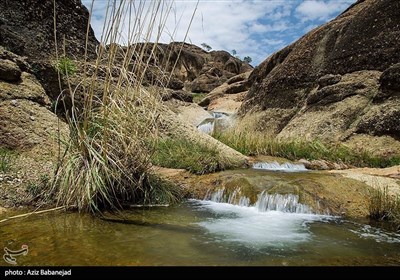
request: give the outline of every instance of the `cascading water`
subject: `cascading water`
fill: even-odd
[[[279,194],[269,194],[265,191],[258,195],[258,199],[255,206],[258,210],[262,212],[269,211],[277,211],[293,213],[298,213],[313,214],[312,209],[307,205],[299,203],[299,199],[298,195],[288,194],[283,195]]]
[[[215,119],[226,118],[229,116],[225,113],[221,112],[212,112],[212,115]]]
[[[215,216],[205,221],[197,223],[206,229],[213,236],[217,236],[220,241],[241,244],[253,250],[258,250],[261,248],[285,248],[294,244],[307,242],[312,237],[309,231],[309,223],[329,221],[337,217],[316,214],[309,206],[299,203],[299,196],[292,194],[269,194],[265,191],[258,194],[256,202],[252,204],[250,199],[243,194],[241,188],[232,191],[222,188],[212,193],[208,193],[203,201],[196,201],[201,209],[205,209],[212,212]]]
[[[214,130],[214,120],[210,120],[210,121],[205,122],[197,126],[197,129],[202,132],[208,134],[212,134]]]
[[[232,193],[228,194],[226,193],[225,188],[220,188],[222,189],[219,189],[213,193],[207,192],[206,196],[205,196],[204,200],[207,200],[219,203],[227,203],[235,205],[243,206],[247,207],[250,206],[250,199],[246,197],[241,195],[241,189],[239,188],[235,189]]]
[[[307,171],[306,167],[302,164],[295,164],[287,162],[282,164],[280,164],[277,162],[267,163],[269,162],[261,162],[257,163],[253,163],[253,169],[266,170],[274,171],[293,172],[300,172]]]
[[[241,195],[241,188],[236,188],[233,192],[229,193],[226,192],[225,188],[221,188],[213,193],[207,193],[205,199],[211,201],[219,203],[226,203],[241,206],[248,207],[252,206],[260,212],[273,211],[279,211],[289,213],[313,214],[312,208],[305,204],[299,203],[299,196],[292,194],[269,194],[265,191],[261,192],[258,196],[258,198],[254,205],[251,205],[250,200],[248,197]]]
[[[214,132],[217,121],[218,123],[226,126],[229,121],[229,115],[225,113],[221,112],[211,112],[211,114],[213,118],[209,118],[205,120],[200,124],[197,127],[198,130],[202,132],[207,134],[211,134]]]

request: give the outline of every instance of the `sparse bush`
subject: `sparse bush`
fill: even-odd
[[[56,68],[59,73],[63,76],[70,76],[74,75],[77,71],[77,69],[76,65],[73,60],[65,56],[63,56],[59,58],[55,65]]]
[[[39,179],[35,181],[29,181],[26,187],[26,191],[32,195],[34,197],[36,197],[41,194],[45,192],[46,192],[50,185],[50,179],[48,175],[46,173],[45,175],[41,175]]]
[[[247,56],[243,58],[243,61],[249,64],[252,62],[252,58],[249,56]]]
[[[200,45],[204,48],[203,49],[209,52],[212,48],[211,46],[205,43],[203,43]]]
[[[193,101],[194,103],[198,103],[202,100],[204,99],[207,94],[208,93],[196,93],[194,94],[193,95]]]
[[[11,170],[13,163],[15,159],[16,155],[14,151],[8,149],[0,148],[0,171],[3,172],[7,172]]]

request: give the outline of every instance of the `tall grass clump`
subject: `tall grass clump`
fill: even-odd
[[[237,125],[236,127],[222,132],[216,133],[213,136],[220,141],[238,151],[246,155],[267,155],[287,158],[291,160],[298,160],[302,158],[310,160],[315,160],[322,159],[334,162],[341,162],[362,167],[379,167],[381,168],[400,164],[400,157],[396,156],[389,157],[375,156],[364,150],[354,150],[343,144],[339,143],[335,144],[325,143],[319,140],[306,141],[304,140],[296,140],[278,139],[275,137],[266,135],[265,133],[254,131],[246,131],[244,126]]]
[[[152,156],[152,160],[155,165],[170,168],[181,169],[185,169],[195,174],[199,175],[224,170],[229,163],[227,159],[220,155],[217,149],[202,143],[194,143],[183,138],[171,137],[159,139],[157,143],[157,148]]]
[[[371,188],[369,194],[369,214],[371,219],[378,220],[384,220],[391,221],[395,223],[400,226],[400,195],[393,195],[389,194],[388,187],[384,187],[382,188]]]
[[[151,159],[158,137],[158,129],[157,125],[159,100],[142,87],[144,78],[171,9],[173,1],[110,1],[107,6],[102,36],[97,51],[97,60],[89,62],[87,57],[74,78],[78,75],[80,80],[77,85],[68,80],[68,92],[72,104],[66,115],[70,130],[69,138],[63,140],[63,147],[50,192],[51,196],[60,204],[83,211],[97,211],[103,209],[118,209],[129,203],[153,203],[173,201],[177,196],[177,192],[169,184],[164,184],[150,172]],[[122,43],[128,47],[122,48],[116,43]],[[149,44],[150,40],[155,40],[154,44]],[[77,99],[78,94],[84,98]]]

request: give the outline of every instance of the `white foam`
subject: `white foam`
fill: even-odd
[[[356,234],[362,238],[369,239],[373,239],[378,243],[382,242],[391,243],[400,243],[400,234],[391,232],[388,232],[382,229],[369,226],[370,225],[363,225],[363,226],[356,230],[349,230],[352,232]]]
[[[206,221],[198,223],[203,227],[223,240],[238,242],[248,245],[255,246],[279,246],[307,241],[312,237],[307,224],[311,222],[329,220],[335,218],[330,216],[307,214],[291,213],[287,213],[279,211],[271,211],[261,212],[255,207],[248,207],[210,201],[198,201],[200,208],[209,210],[218,215],[216,218],[211,218]]]
[[[277,162],[267,163],[269,162],[261,162],[257,163],[253,163],[253,169],[267,170],[274,171],[293,172],[300,172],[307,171],[306,167],[302,164],[295,164],[287,162],[282,164],[280,164]]]
[[[312,208],[305,204],[299,203],[299,196],[292,194],[269,194],[265,191],[258,195],[258,199],[255,206],[259,211],[270,211],[272,210],[284,212],[295,213],[312,214]]]
[[[211,121],[207,122],[203,124],[198,125],[197,128],[200,131],[207,134],[212,134],[214,130],[214,121]]]

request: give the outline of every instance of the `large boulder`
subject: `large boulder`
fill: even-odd
[[[209,110],[231,114],[235,114],[241,105],[245,95],[246,95],[250,87],[248,79],[252,71],[248,71],[237,75],[229,79],[221,85],[215,88],[202,99],[198,104],[205,107]]]
[[[392,144],[384,148],[392,150],[399,137],[398,119],[400,115],[400,98],[399,73],[400,51],[398,43],[400,38],[400,0],[359,0],[331,22],[314,29],[297,41],[269,57],[253,71],[249,79],[252,85],[240,109],[240,115],[248,119],[252,118],[256,128],[282,138],[292,138],[321,139],[329,141],[340,141],[351,143],[351,139],[365,139],[356,135],[364,135],[380,137],[389,137]],[[372,144],[367,141],[363,147],[373,149]]]
[[[92,58],[95,57],[95,50],[98,43],[91,28],[87,29],[89,21],[89,12],[80,0],[65,0],[61,1],[45,0],[20,0],[16,1],[0,1],[0,45],[6,48],[16,54],[30,58],[34,60],[47,59],[55,55],[54,20],[56,24],[58,53],[63,54],[65,49],[67,55],[76,58],[85,56],[85,45],[87,30],[89,31],[87,38],[88,40],[87,55]],[[56,14],[56,19],[54,19],[54,11]]]
[[[24,59],[0,47],[0,69],[2,65],[11,66],[12,73],[18,73],[14,79],[10,79],[10,75],[0,75],[0,147],[15,150],[26,150],[34,148],[36,146],[47,147],[41,151],[49,150],[57,143],[55,140],[59,133],[65,136],[67,135],[67,125],[58,118],[50,109],[51,103],[43,88],[35,76],[28,72],[29,65],[24,63]],[[17,64],[23,65],[22,70]]]
[[[26,57],[26,61],[32,66],[31,71],[41,83],[47,94],[52,100],[56,100],[62,91],[68,88],[67,83],[61,80],[61,90],[58,72],[54,65],[57,63],[56,58],[56,52],[60,56],[65,56],[74,60],[81,60],[85,59],[92,60],[96,58],[96,48],[98,48],[99,44],[91,27],[88,28],[89,20],[89,13],[87,9],[81,2],[81,0],[65,0],[61,1],[45,0],[38,1],[34,0],[20,0],[18,1],[0,1],[0,45],[6,49],[17,55]],[[11,65],[8,65],[8,74],[11,79],[16,79],[18,74],[11,74],[10,69]],[[0,65],[0,75],[4,75],[2,68]],[[56,34],[54,34],[54,27],[56,27]],[[54,13],[57,15],[54,20]]]

